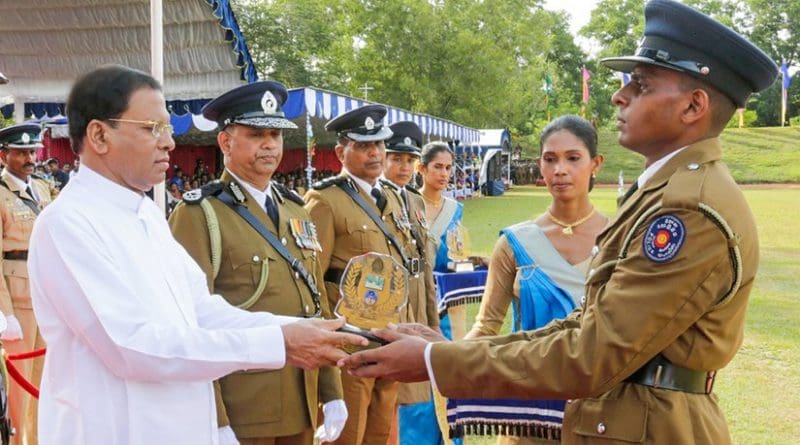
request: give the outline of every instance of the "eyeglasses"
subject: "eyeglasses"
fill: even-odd
[[[127,123],[140,124],[151,128],[152,135],[157,139],[159,139],[165,133],[171,136],[174,134],[174,128],[171,124],[155,121],[150,120],[144,121],[139,120],[121,119],[116,119],[112,118],[108,121]]]

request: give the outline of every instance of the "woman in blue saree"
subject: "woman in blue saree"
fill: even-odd
[[[540,170],[553,201],[546,211],[535,219],[519,223],[502,230],[491,257],[486,289],[476,321],[466,339],[499,334],[509,306],[513,309],[513,330],[532,330],[542,327],[554,319],[564,318],[582,302],[583,284],[595,239],[607,222],[607,218],[596,211],[589,197],[596,173],[602,165],[603,157],[597,153],[597,135],[590,123],[578,116],[558,117],[545,127],[540,138]],[[499,444],[559,443],[565,401],[504,400],[455,400],[448,405],[450,429],[454,434],[500,434]]]

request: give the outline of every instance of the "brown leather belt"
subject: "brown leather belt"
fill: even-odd
[[[696,371],[673,364],[660,354],[652,359],[624,381],[657,388],[700,394],[710,394],[713,388],[716,371]]]
[[[28,257],[28,251],[4,251],[3,254],[3,260],[19,260],[26,261]]]

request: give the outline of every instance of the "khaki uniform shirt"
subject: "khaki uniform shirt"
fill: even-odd
[[[758,242],[754,219],[743,196],[721,160],[720,140],[713,138],[693,144],[675,156],[622,205],[614,219],[599,236],[586,287],[585,305],[564,320],[554,322],[540,330],[465,342],[434,344],[431,353],[432,370],[439,390],[447,397],[500,397],[512,395],[534,398],[576,399],[566,406],[562,442],[569,444],[601,443],[696,444],[729,444],[731,439],[715,395],[694,394],[623,382],[628,377],[659,353],[676,365],[699,371],[719,370],[728,364],[742,343],[746,306],[758,265]],[[678,236],[662,238],[649,236],[659,229],[652,224],[669,220],[683,224],[683,240]]]
[[[304,281],[296,276],[290,265],[248,223],[225,204],[214,197],[207,197],[216,215],[221,233],[221,265],[217,278],[213,278],[209,229],[201,206],[184,203],[179,204],[170,216],[169,224],[176,238],[207,274],[210,292],[222,295],[232,305],[241,305],[249,300],[253,303],[247,309],[251,311],[265,311],[280,315],[298,316],[314,311],[314,302]],[[316,427],[318,404],[343,398],[338,369],[325,367],[318,371],[305,371],[288,365],[280,370],[269,371],[257,370],[237,372],[219,380],[216,385],[218,400],[217,406],[219,426],[231,425],[239,438],[277,437],[295,434],[306,429]],[[290,228],[290,218],[308,222],[308,214],[301,205],[284,196],[273,186],[273,200],[278,207],[280,227],[276,228],[264,210],[242,186],[238,184],[245,196],[247,209],[269,230],[282,240],[291,254],[302,262],[304,267],[318,284],[323,282],[317,251],[300,247]],[[330,318],[330,313],[322,286],[318,285],[321,295],[323,315]],[[226,171],[220,178],[226,189],[235,179]]]
[[[433,275],[434,258],[429,258],[428,239],[428,227],[425,215],[424,201],[416,190],[398,190],[399,194],[408,220],[417,234],[417,240],[412,234],[411,230],[407,231],[406,244],[405,248],[409,255],[420,260],[422,269],[420,273],[415,275],[410,275],[409,284],[409,300],[406,310],[405,320],[422,324],[435,328],[439,328],[436,291]],[[429,401],[431,392],[429,382],[405,384],[400,385],[398,396],[398,404],[411,404]]]
[[[334,184],[323,188],[316,187],[306,193],[305,206],[316,226],[319,239],[323,249],[319,256],[322,270],[334,269],[343,270],[351,258],[370,252],[374,252],[391,256],[403,265],[403,258],[380,229],[352,198],[339,185]],[[380,215],[382,220],[401,244],[405,238],[404,228],[398,224],[402,215],[402,208],[398,195],[388,187],[380,185],[387,200],[387,204],[382,213],[378,208],[372,197],[366,193],[346,175],[342,174],[335,179],[349,182],[376,214]],[[339,283],[326,282],[324,282],[331,308],[335,308],[340,298]]]
[[[10,177],[10,173],[4,169],[0,175],[0,217],[2,221],[0,228],[0,248],[3,252],[28,250],[29,240],[35,219],[39,212],[52,201],[51,188],[46,180],[30,177],[31,186],[38,198],[38,202],[23,189]],[[27,264],[25,260],[5,260],[0,257],[3,273],[5,279],[0,281],[0,309],[5,316],[14,315],[12,299],[16,300],[17,306],[31,308],[28,280]]]

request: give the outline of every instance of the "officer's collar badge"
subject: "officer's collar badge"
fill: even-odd
[[[244,193],[239,186],[239,185],[234,182],[231,182],[229,187],[233,195],[237,202],[241,204],[245,202],[246,200]]]

